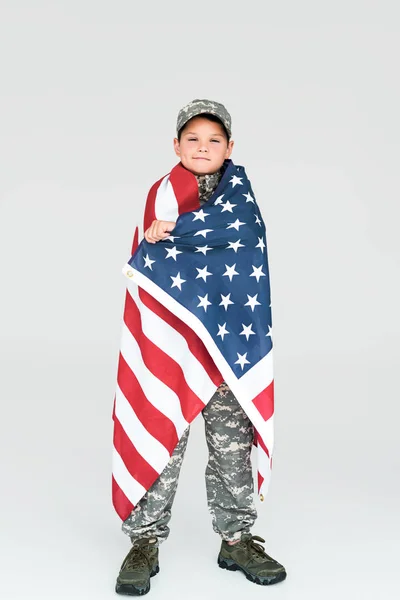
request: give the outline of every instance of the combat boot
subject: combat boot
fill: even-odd
[[[285,579],[287,574],[285,568],[281,564],[271,557],[265,552],[264,547],[256,542],[265,542],[265,540],[257,536],[254,536],[249,533],[243,533],[241,539],[237,544],[230,545],[223,539],[218,557],[218,564],[221,568],[233,571],[239,570],[243,572],[250,581],[260,585],[268,585],[280,582]]]
[[[132,547],[125,558],[121,566],[119,574],[117,578],[115,591],[120,594],[131,595],[143,595],[149,592],[150,588],[150,578],[159,572],[158,549],[157,538],[143,538],[135,541]]]

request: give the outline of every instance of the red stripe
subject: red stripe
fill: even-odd
[[[274,380],[272,380],[268,387],[263,390],[253,399],[253,403],[256,407],[266,422],[274,413]]]
[[[127,519],[134,507],[134,506],[128,499],[124,493],[118,485],[113,476],[112,477],[112,499],[113,505],[118,515],[123,521]]]
[[[255,445],[260,445],[261,447],[267,455],[269,458],[270,456],[270,454],[262,438],[258,432],[259,431],[255,430],[255,435],[254,437],[255,441]]]
[[[147,490],[151,487],[155,480],[159,477],[159,473],[148,463],[138,451],[126,433],[117,417],[114,417],[114,429],[113,442],[115,448],[121,457],[125,465],[131,476]]]
[[[134,235],[134,237],[131,250],[131,255],[133,255],[139,244],[139,239],[138,241],[139,233],[139,229],[140,228],[136,227]]]
[[[193,356],[199,361],[211,380],[217,387],[223,382],[223,378],[202,341],[193,331],[190,327],[173,314],[157,300],[139,286],[139,296],[144,305],[166,322],[170,326],[184,337]]]
[[[260,473],[260,472],[257,473],[258,477],[258,492],[260,492],[261,487],[264,480],[264,478]]]
[[[168,451],[170,456],[178,442],[178,438],[175,426],[170,419],[169,419],[148,401],[136,377],[126,362],[123,356],[120,353],[119,357],[118,374],[117,376],[118,384],[123,394],[132,407],[137,417],[150,434],[160,442]]]
[[[178,211],[179,215],[185,212],[189,212],[200,208],[198,185],[195,175],[188,170],[180,162],[171,170],[169,180],[173,188],[178,204]]]
[[[144,363],[154,376],[174,391],[179,398],[183,416],[190,423],[199,413],[205,405],[191,389],[186,382],[183,371],[180,365],[150,340],[145,335],[142,330],[141,317],[140,312],[135,302],[132,297],[128,294],[124,317],[124,321],[140,347]]]

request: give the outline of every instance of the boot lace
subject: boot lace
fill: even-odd
[[[134,570],[139,567],[146,567],[149,563],[148,557],[145,550],[141,547],[134,545],[128,554],[125,565],[125,568]]]
[[[256,556],[271,559],[271,558],[265,551],[264,547],[260,544],[255,542],[260,542],[265,543],[264,539],[256,535],[252,535],[249,539],[245,541],[247,547],[250,553]]]

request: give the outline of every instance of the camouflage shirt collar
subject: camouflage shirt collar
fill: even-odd
[[[222,168],[218,169],[220,170],[210,174],[198,175],[194,174],[198,183],[199,191],[199,198],[201,205],[209,199],[216,188],[222,176]]]

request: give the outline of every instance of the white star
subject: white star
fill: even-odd
[[[222,293],[221,295],[221,299],[222,299],[219,305],[223,305],[225,309],[226,312],[229,304],[234,304],[234,302],[230,300],[230,297],[231,293],[230,293],[225,296]]]
[[[210,213],[205,213],[202,208],[198,211],[192,211],[195,216],[193,220],[193,221],[200,220],[204,222],[205,222],[205,217],[210,215],[208,214]]]
[[[156,261],[150,259],[148,253],[144,258],[145,263],[144,266],[144,267],[148,267],[151,271],[152,270],[152,266],[151,265]]]
[[[197,307],[203,307],[206,313],[207,311],[207,307],[212,304],[212,303],[208,301],[208,294],[207,294],[203,297],[202,297],[198,295],[198,297],[200,301]]]
[[[207,234],[208,233],[214,231],[211,229],[204,229],[199,231],[194,234],[195,236],[200,235],[202,235],[205,239]]]
[[[255,222],[260,226],[262,226],[261,220],[259,218],[257,214],[253,215],[255,216]]]
[[[243,370],[245,364],[250,364],[250,362],[246,359],[247,353],[247,352],[242,355],[241,356],[238,352],[237,354],[238,356],[238,360],[233,364],[239,364]]]
[[[269,330],[267,334],[266,332],[266,336],[270,337],[272,342],[272,328],[269,324],[268,326]]]
[[[219,330],[217,336],[221,336],[222,342],[224,339],[224,335],[229,334],[229,333],[226,329],[226,321],[223,325],[219,325],[218,323]]]
[[[261,303],[257,301],[257,298],[258,294],[254,294],[256,295],[252,297],[251,296],[247,294],[248,300],[248,302],[243,306],[250,306],[253,313],[256,305],[261,305]]]
[[[232,183],[232,187],[235,187],[236,184],[244,185],[243,184],[241,180],[243,179],[241,178],[240,178],[235,175],[233,175],[231,181],[230,179],[230,183]]]
[[[167,253],[166,259],[172,257],[176,262],[176,256],[182,252],[176,249],[176,247],[172,247],[174,248],[165,248],[165,249]]]
[[[173,244],[174,242],[174,240],[179,238],[181,236],[169,236],[167,237],[160,241],[170,240]]]
[[[223,207],[221,211],[221,212],[228,211],[232,213],[232,208],[238,205],[234,204],[231,204],[228,199],[225,203],[221,203],[221,207],[222,205]]]
[[[262,237],[257,239],[259,240],[259,242],[256,246],[256,248],[260,248],[262,252],[263,252],[263,251],[265,247],[264,241],[263,241]]]
[[[235,242],[228,242],[230,245],[225,248],[228,249],[234,249],[235,253],[236,253],[239,247],[244,247],[244,245],[240,243],[240,239]]]
[[[170,288],[177,287],[181,290],[181,286],[186,280],[181,279],[180,274],[180,272],[178,272],[177,276],[173,277],[174,276],[170,276],[173,281],[173,283]]]
[[[249,275],[252,276],[256,277],[257,281],[258,283],[259,281],[259,279],[263,276],[267,276],[262,272],[263,265],[256,267],[253,265],[252,264],[253,272],[253,273]]]
[[[199,278],[204,278],[202,279],[206,282],[207,275],[208,276],[212,274],[212,273],[207,271],[207,267],[206,265],[203,269],[197,268],[196,268],[198,271],[198,276],[197,274],[196,279]]]
[[[217,205],[222,203],[222,199],[224,195],[223,193],[222,195],[217,198],[214,203],[214,205]]]
[[[234,275],[239,275],[239,273],[235,271],[236,263],[233,266],[229,267],[229,266],[225,264],[226,270],[226,272],[222,275],[224,276],[228,276],[231,282]]]
[[[241,194],[246,197],[246,203],[249,202],[253,203],[253,204],[255,203],[254,199],[251,195],[249,191],[247,194]]]
[[[252,331],[252,322],[250,325],[246,326],[242,323],[243,331],[239,333],[241,334],[239,335],[245,335],[246,337],[247,342],[250,336],[251,335],[255,335],[255,333],[256,332]]]
[[[208,250],[209,251],[213,249],[214,248],[209,248],[208,245],[207,245],[200,247],[196,247],[196,251],[194,252],[202,252],[205,256]]]
[[[244,224],[245,224],[244,222],[240,222],[240,220],[239,219],[235,219],[237,220],[233,223],[229,223],[228,227],[226,227],[227,229],[231,228],[235,228],[238,232],[239,231],[239,227]]]

